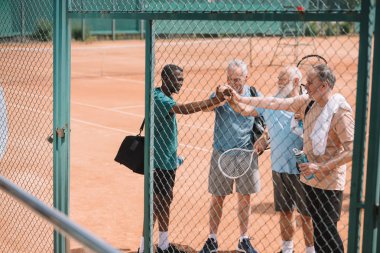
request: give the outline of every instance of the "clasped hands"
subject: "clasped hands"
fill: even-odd
[[[222,100],[225,100],[230,101],[234,99],[234,98],[238,96],[238,95],[234,89],[230,86],[226,84],[221,85],[217,86],[216,92],[216,96]]]

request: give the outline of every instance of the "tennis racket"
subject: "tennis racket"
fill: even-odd
[[[326,59],[319,55],[315,54],[305,55],[301,60],[299,60],[296,66],[304,73],[306,73],[315,66],[319,65],[320,64],[327,64],[327,63]],[[300,95],[304,94],[303,93],[303,86],[301,83],[300,90]]]
[[[240,177],[247,173],[250,168],[253,161],[253,157],[256,152],[255,150],[250,150],[239,148],[234,148],[226,151],[221,154],[218,160],[218,166],[222,174],[226,177],[231,179],[235,179]]]
[[[305,55],[299,62],[298,60],[297,66],[298,68],[302,68],[304,69],[308,67],[312,67],[317,65],[320,64],[327,64],[327,63],[326,59],[319,55],[315,54]]]

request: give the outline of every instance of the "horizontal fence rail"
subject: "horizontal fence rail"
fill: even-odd
[[[30,194],[26,192],[21,189],[16,185],[0,175],[0,188],[20,201],[38,214],[52,224],[61,232],[77,240],[90,249],[96,252],[103,253],[115,253],[120,252],[111,246],[96,237],[73,222],[68,218],[59,212],[53,209],[42,202]]]
[[[85,0],[71,0],[69,3],[69,11],[111,11],[134,12],[186,12],[231,12],[264,11],[287,11],[293,9],[312,11],[318,12],[322,11],[341,12],[352,10],[360,9],[360,1],[354,0],[304,0],[290,1],[284,0],[280,1],[266,0],[257,1],[251,0],[242,0],[238,1],[232,0],[195,0],[190,1],[186,0],[182,1],[162,0],[128,0],[124,1],[104,0],[93,0],[89,1]]]

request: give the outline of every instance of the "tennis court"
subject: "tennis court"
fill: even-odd
[[[71,130],[71,162],[70,217],[124,252],[136,251],[141,237],[143,216],[143,177],[112,161],[121,142],[126,135],[137,133],[144,116],[145,41],[123,41],[105,42],[78,43],[72,43]],[[239,58],[253,65],[249,69],[249,84],[253,85],[265,95],[273,94],[278,71],[282,65],[294,63],[294,59],[281,55],[273,66],[268,66],[274,49],[279,38],[199,39],[194,38],[165,40],[158,38],[155,44],[156,55],[155,74],[155,85],[159,84],[159,73],[164,64],[174,63],[184,67],[185,83],[179,95],[174,97],[180,102],[199,100],[207,98],[217,85],[225,82],[225,69],[230,59]],[[212,145],[214,114],[205,112],[187,116],[178,116],[179,134],[179,154],[185,157],[185,162],[178,171],[171,214],[170,237],[172,242],[187,247],[189,251],[199,251],[208,235],[208,212],[210,195],[207,190],[207,178]],[[278,249],[281,241],[278,219],[274,212],[270,160],[268,150],[260,157],[259,168],[261,175],[262,191],[252,197],[252,203],[249,232],[252,237],[252,243],[260,252],[272,252]],[[324,38],[314,38],[318,47],[336,73],[337,79],[335,90],[346,96],[355,111],[358,36],[337,36]],[[232,195],[226,199],[223,218],[219,230],[220,252],[235,250],[239,230],[236,215],[236,197]],[[349,166],[341,220],[339,224],[343,242],[347,244],[349,193],[351,179],[350,174],[351,170]],[[302,251],[304,247],[302,231],[299,227],[294,240],[296,251]],[[300,52],[307,54],[313,51],[312,44],[304,38],[306,46],[299,48]],[[75,242],[71,242],[72,250],[81,246]],[[250,45],[257,49],[248,53]]]

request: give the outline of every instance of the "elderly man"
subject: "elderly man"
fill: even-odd
[[[340,217],[346,172],[346,164],[352,160],[352,156],[354,133],[354,122],[351,107],[341,94],[332,94],[336,79],[331,69],[325,63],[312,67],[307,76],[307,81],[305,88],[309,94],[290,98],[251,98],[243,97],[232,89],[232,98],[230,102],[242,108],[247,105],[276,110],[285,110],[300,114],[304,124],[304,145],[303,150],[309,161],[299,165],[301,173],[305,176],[301,178],[307,193],[307,205],[313,221],[315,246],[316,252],[344,252],[343,244],[337,228],[337,223]]]
[[[280,219],[280,227],[282,242],[281,253],[293,253],[293,239],[295,232],[293,211],[296,207],[298,211],[302,216],[301,222],[304,234],[306,249],[306,253],[311,253],[315,252],[313,244],[312,220],[306,206],[306,192],[299,178],[300,174],[296,166],[296,160],[292,150],[295,148],[302,150],[303,144],[303,140],[302,136],[303,130],[299,125],[295,117],[294,113],[280,110],[274,110],[259,108],[255,108],[250,106],[238,107],[233,102],[231,104],[234,110],[240,113],[244,116],[254,115],[257,113],[264,117],[267,127],[267,131],[256,142],[254,146],[258,153],[263,151],[267,144],[268,136],[271,140],[271,159],[274,196],[275,211],[279,213]],[[297,96],[300,88],[300,83],[302,75],[298,68],[294,66],[287,66],[282,69],[278,76],[276,98],[289,98]]]
[[[215,109],[215,122],[213,151],[210,166],[208,190],[212,194],[211,197],[209,212],[209,224],[210,234],[200,253],[218,252],[218,247],[217,234],[222,215],[224,199],[228,195],[233,194],[233,184],[236,183],[236,188],[238,200],[238,215],[240,231],[240,237],[237,244],[237,250],[244,253],[257,253],[251,244],[248,235],[248,228],[250,211],[250,195],[260,190],[260,177],[258,167],[257,155],[255,153],[249,170],[241,177],[234,180],[224,176],[218,167],[218,160],[221,154],[225,151],[234,148],[238,148],[253,149],[252,138],[252,128],[255,118],[253,117],[245,117],[234,111],[228,103]],[[246,64],[240,60],[232,60],[229,64],[227,70],[227,82],[239,96],[247,97],[251,96],[250,88],[246,83],[248,75],[248,69]]]

